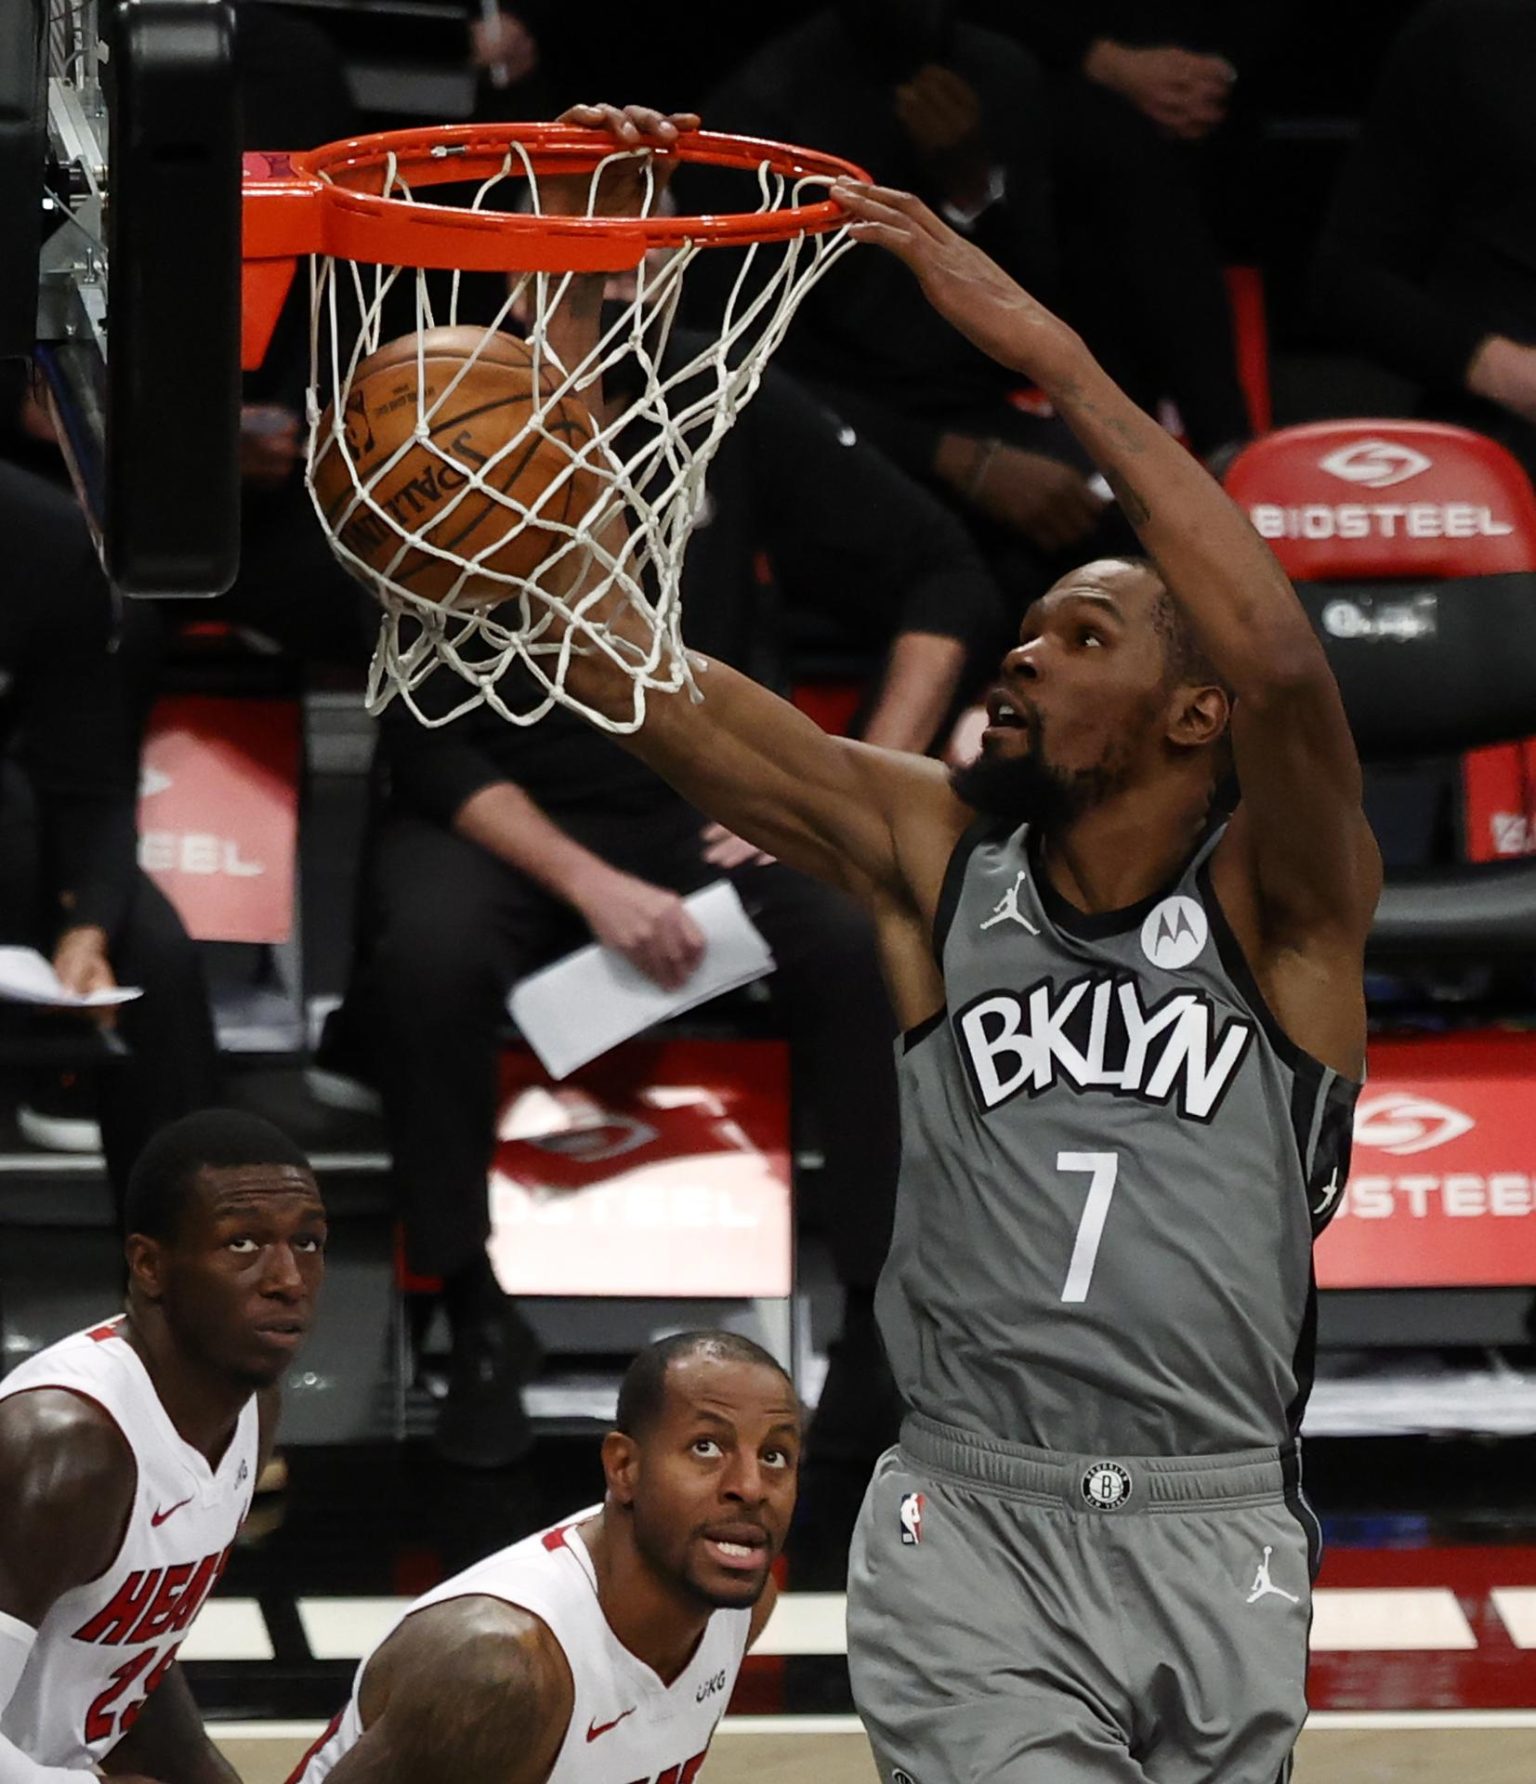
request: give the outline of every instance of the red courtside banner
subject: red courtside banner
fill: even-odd
[[[297,701],[209,696],[170,696],[155,704],[143,750],[138,813],[140,864],[176,908],[191,936],[197,940],[276,943],[287,940],[292,931],[301,754],[301,720]]]
[[[792,1290],[792,1236],[788,1050],[778,1042],[669,1040],[629,1042],[556,1085],[527,1050],[513,1047],[504,1053],[497,1148],[491,1177],[492,1263],[502,1288],[513,1295],[750,1299],[787,1296]]]
[[[1477,1287],[1536,1284],[1536,1034],[1489,1032],[1453,1036],[1375,1041],[1369,1049],[1369,1078],[1358,1103],[1351,1174],[1338,1214],[1315,1248],[1318,1280],[1322,1288]]]

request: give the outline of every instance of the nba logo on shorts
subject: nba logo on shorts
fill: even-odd
[[[917,1546],[922,1540],[922,1526],[926,1495],[918,1492],[904,1494],[899,1505],[900,1535],[901,1543],[906,1546]]]
[[[1105,1461],[1093,1465],[1082,1478],[1081,1489],[1084,1500],[1095,1509],[1110,1510],[1117,1509],[1130,1497],[1132,1489],[1131,1477],[1125,1469],[1116,1463]]]

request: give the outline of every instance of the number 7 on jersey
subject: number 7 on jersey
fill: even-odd
[[[1061,1300],[1065,1303],[1083,1303],[1087,1297],[1098,1251],[1114,1190],[1118,1171],[1118,1154],[1110,1152],[1062,1152],[1057,1155],[1057,1169],[1063,1172],[1088,1174],[1090,1179],[1084,1211],[1078,1229]]]

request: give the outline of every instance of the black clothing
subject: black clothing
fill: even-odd
[[[765,549],[786,602],[846,616],[874,650],[897,631],[921,631],[961,640],[978,662],[994,654],[1005,622],[1001,599],[961,525],[788,378],[769,368],[757,393],[722,443],[709,473],[705,510],[689,544],[682,581],[685,635],[691,647],[772,682],[781,668],[765,650],[765,593],[755,559]],[[439,729],[424,729],[398,701],[385,712],[382,733],[396,807],[447,826],[472,794],[499,780],[513,780],[559,823],[570,813],[596,809],[617,813],[659,811],[680,803],[668,787],[611,738],[558,705],[533,726],[515,727],[482,707]],[[428,712],[449,712],[464,691],[450,672],[439,669],[415,696]],[[700,337],[678,330],[672,347],[690,358],[703,343]]]
[[[120,1010],[116,1029],[123,1050],[101,1061],[97,1071],[98,1107],[108,1172],[119,1208],[133,1160],[159,1125],[216,1101],[216,1046],[199,957],[171,905],[136,865],[136,754],[110,596],[76,502],[50,483],[0,462],[0,533],[7,551],[0,573],[0,743],[15,770],[0,783],[0,940],[51,952],[64,928],[97,924],[108,936],[108,955],[119,983],[142,986],[145,996]],[[8,1031],[26,1030],[27,1016],[11,1008],[4,1015]],[[53,1017],[49,1037],[66,1032]]]
[[[76,502],[50,482],[0,461],[0,536],[6,543],[0,571],[0,750],[9,750],[33,787],[41,826],[41,840],[52,900],[48,946],[63,927],[90,924],[114,934],[129,903],[136,871],[136,782],[128,719],[114,649],[113,600]]]
[[[1464,378],[1477,347],[1491,333],[1536,345],[1536,113],[1530,102],[1536,67],[1536,9],[1525,0],[1438,0],[1414,17],[1388,56],[1364,131],[1341,179],[1317,257],[1313,292],[1319,312],[1343,340],[1425,387],[1428,412],[1516,434],[1527,463],[1536,463],[1536,431],[1465,393]]]
[[[484,1242],[496,1096],[496,1044],[511,983],[540,963],[590,939],[578,916],[531,880],[451,831],[455,815],[476,791],[513,781],[570,836],[617,868],[686,894],[722,876],[701,858],[703,818],[616,742],[559,706],[533,725],[519,728],[480,708],[436,729],[423,727],[397,701],[381,726],[392,800],[369,874],[359,1001],[378,1039],[374,1061],[384,1098],[413,1267],[431,1274],[451,1274]],[[770,372],[719,448],[684,571],[685,635],[703,653],[764,675],[762,593],[756,558],[764,546],[787,593],[852,610],[875,643],[900,627],[976,641],[998,615],[997,596],[960,525],[782,374]],[[868,920],[842,895],[777,864],[728,873],[775,956],[774,993],[791,1043],[799,1105],[816,1114],[831,1237],[842,1281],[872,1287],[888,1241],[898,1144],[890,1013]],[[464,690],[440,668],[416,693],[428,712],[449,712]],[[691,357],[701,343],[681,333],[672,350]]]
[[[1233,93],[1238,116],[1198,143],[1182,142],[1167,135],[1125,98],[1084,76],[1081,65],[1090,46],[1100,38],[1135,48],[1173,47],[1223,57],[1239,71],[1254,61],[1275,26],[1260,10],[1209,0],[965,0],[965,15],[1025,45],[1045,66],[1061,267],[1061,308],[1119,384],[1146,409],[1172,397],[1194,449],[1206,454],[1248,436],[1251,421],[1237,377],[1231,314],[1219,241],[1249,201],[1241,176],[1251,145],[1242,112],[1245,81]]]
[[[1232,5],[1229,0],[961,0],[960,10],[968,19],[1025,43],[1049,69],[1076,74],[1093,42],[1103,39],[1134,47],[1176,46],[1193,52],[1222,55],[1240,69],[1253,52],[1256,39],[1267,26],[1254,9]]]
[[[1052,80],[1049,95],[1062,256],[1063,310],[1116,381],[1143,407],[1155,413],[1161,398],[1173,399],[1194,450],[1205,455],[1248,437],[1252,425],[1238,376],[1231,306],[1211,214],[1220,208],[1209,190],[1220,182],[1225,143],[1186,143],[1170,138],[1124,98],[1083,77],[1063,75]]]
[[[577,916],[558,900],[481,848],[419,818],[397,814],[383,824],[372,865],[373,909],[361,1007],[377,1038],[373,1059],[386,1113],[412,1269],[428,1275],[450,1275],[470,1261],[489,1235],[487,1185],[495,1140],[498,1040],[510,985],[537,966],[591,939]],[[743,867],[727,873],[777,960],[773,984],[791,1040],[797,1101],[817,1114],[831,1241],[842,1280],[872,1289],[889,1240],[899,1133],[892,1053],[894,1027],[868,922],[846,897],[780,865]],[[686,893],[723,876],[701,858],[702,818],[678,800],[665,816],[563,815],[562,828],[618,869]]]
[[[1006,405],[1008,393],[1023,381],[978,351],[933,310],[906,268],[887,254],[858,250],[845,256],[805,297],[780,352],[782,363],[828,394],[835,407],[913,476],[929,477],[939,437],[964,417],[986,416]],[[885,182],[913,190],[937,207],[945,200],[896,116],[892,80],[871,73],[870,57],[830,10],[769,43],[711,96],[704,111],[711,128],[794,143],[844,156]],[[954,27],[945,64],[968,82],[981,100],[982,130],[991,161],[1003,176],[1003,196],[980,213],[971,230],[972,238],[1027,288],[1049,302],[1057,276],[1048,174],[1049,155],[1039,70],[1025,51],[994,34],[963,24]],[[718,309],[735,270],[733,253],[711,249],[689,270],[689,304]],[[721,178],[689,167],[674,182],[680,210],[717,208]]]

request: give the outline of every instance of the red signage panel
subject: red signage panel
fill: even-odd
[[[1488,1032],[1456,1036],[1377,1041],[1370,1048],[1370,1075],[1358,1103],[1350,1178],[1337,1215],[1315,1248],[1318,1280],[1322,1288],[1475,1287],[1536,1284],[1536,1034]]]
[[[503,1290],[514,1295],[745,1299],[788,1296],[792,1282],[788,1050],[780,1043],[737,1041],[631,1042],[556,1084],[524,1048],[508,1049],[503,1059],[498,1141],[491,1179],[492,1263]]]
[[[1469,861],[1482,862],[1536,854],[1536,738],[1521,742],[1495,745],[1469,752],[1462,757],[1464,854]]]
[[[1536,496],[1517,460],[1497,443],[1459,427],[1419,421],[1325,421],[1281,429],[1246,446],[1228,468],[1224,484],[1291,577],[1304,581],[1343,581],[1388,578],[1434,580],[1528,570],[1536,566]]]
[[[138,816],[140,864],[177,909],[190,935],[200,941],[285,942],[292,930],[301,753],[301,716],[295,701],[207,696],[171,696],[156,703],[143,750]]]

